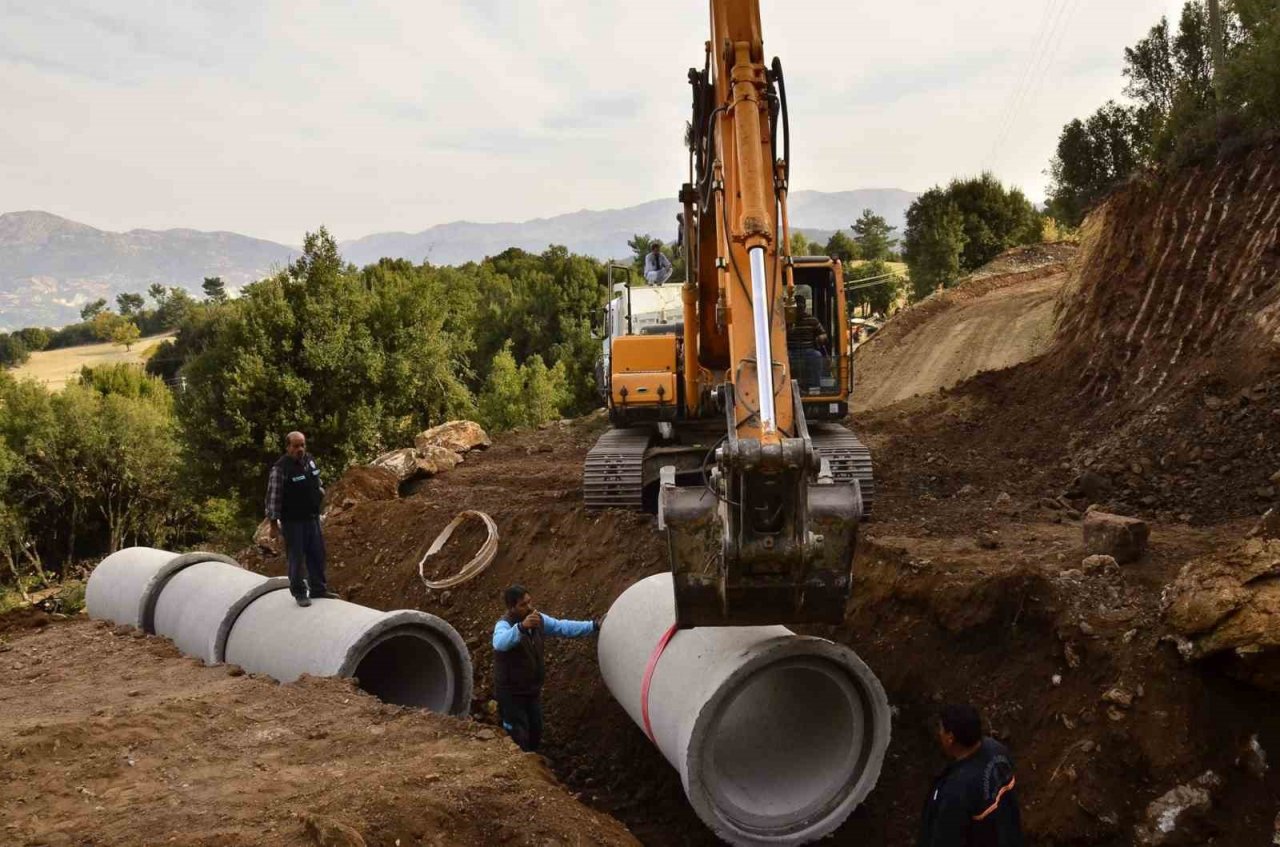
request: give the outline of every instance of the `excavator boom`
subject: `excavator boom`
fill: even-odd
[[[678,294],[682,309],[679,323],[662,319],[636,329],[637,305],[651,294],[620,285],[613,306],[627,314],[627,333],[606,333],[604,390],[616,428],[589,455],[584,485],[589,505],[654,505],[668,536],[679,627],[840,621],[851,589],[851,566],[870,468],[865,449],[842,427],[812,433],[805,411],[832,421],[847,413],[850,350],[841,264],[826,257],[791,257],[786,206],[789,145],[784,84],[780,61],[765,64],[758,0],[710,0],[711,33],[703,69],[688,72],[693,94],[690,146],[692,182],[682,186],[681,245],[688,275]],[[802,337],[825,339],[825,351],[795,348]]]

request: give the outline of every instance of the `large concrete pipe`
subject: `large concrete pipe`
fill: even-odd
[[[308,608],[298,607],[289,591],[279,590],[266,593],[251,602],[236,618],[226,643],[224,660],[254,673],[264,673],[286,683],[303,675],[357,677],[361,688],[388,702],[458,715],[468,713],[473,684],[471,659],[459,634],[446,621],[425,612],[408,610],[381,612],[337,599],[318,599]]]
[[[86,589],[86,607],[91,618],[108,620],[154,633],[153,616],[156,602],[168,580],[183,569],[197,563],[214,561],[235,564],[234,560],[220,554],[204,552],[181,554],[145,547],[133,547],[120,550],[106,557],[91,573]]]
[[[154,616],[154,630],[156,634],[170,638],[183,653],[203,659],[208,665],[224,661],[225,646],[233,625],[245,608],[257,598],[271,591],[287,588],[289,583],[286,577],[268,578],[220,560],[193,564],[180,570],[168,580],[155,603]]]
[[[598,650],[603,679],[613,695],[680,774],[688,798],[698,815],[720,838],[738,845],[795,845],[815,840],[835,830],[876,785],[890,737],[890,708],[881,684],[851,649],[823,639],[797,635],[782,626],[674,630],[674,597],[670,574],[658,574],[634,584],[613,603],[600,636]]]

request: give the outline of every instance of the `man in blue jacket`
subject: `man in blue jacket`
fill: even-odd
[[[982,736],[980,715],[970,705],[948,705],[942,710],[936,726],[937,738],[944,755],[952,760],[935,781],[925,805],[919,847],[1024,847],[1013,762],[1008,750],[993,738]]]
[[[530,593],[522,586],[514,585],[505,590],[504,597],[508,612],[496,623],[493,638],[495,657],[494,689],[503,726],[522,751],[537,751],[540,745],[543,725],[540,697],[545,675],[544,636],[571,638],[585,637],[599,632],[601,622],[559,620],[535,610]]]

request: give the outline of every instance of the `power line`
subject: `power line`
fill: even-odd
[[[1021,73],[1015,85],[1011,90],[995,123],[996,128],[987,159],[987,165],[993,164],[993,158],[1004,131],[1005,126],[1022,98],[1023,90],[1030,75],[1031,68],[1035,65],[1042,52],[1050,28],[1049,24],[1055,13],[1055,7],[1060,0],[1048,0],[1044,8],[1034,37]]]

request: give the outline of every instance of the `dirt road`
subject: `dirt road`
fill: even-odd
[[[1060,255],[1049,254],[1040,266],[1003,273],[987,272],[894,317],[878,333],[859,347],[855,361],[854,410],[879,408],[913,396],[947,388],[981,372],[1003,369],[1028,360],[1045,351],[1053,335],[1054,306],[1067,276]]]

